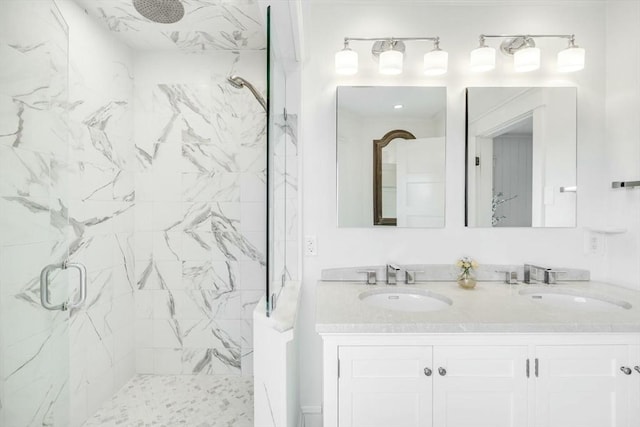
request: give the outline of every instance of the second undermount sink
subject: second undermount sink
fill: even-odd
[[[519,294],[527,297],[537,302],[548,305],[557,307],[590,310],[630,309],[632,306],[628,301],[620,300],[601,295],[597,295],[575,289],[547,288],[534,288],[530,289],[522,289]]]
[[[382,289],[374,289],[363,292],[359,295],[359,299],[365,303],[374,306],[391,310],[410,312],[425,312],[441,310],[452,306],[452,300],[442,295],[423,289],[413,289],[401,288],[391,289],[386,288]]]

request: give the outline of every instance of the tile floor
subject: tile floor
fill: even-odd
[[[198,427],[253,427],[253,385],[251,377],[191,376],[136,375],[92,417],[85,423],[83,427],[173,427],[177,426]]]

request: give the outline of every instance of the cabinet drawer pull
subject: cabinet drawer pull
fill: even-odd
[[[424,370],[424,375],[426,376],[430,376],[432,375],[432,371],[429,367],[425,367]]]
[[[632,369],[628,367],[624,366],[623,366],[619,369],[626,375],[631,375],[632,373]]]
[[[439,366],[438,371],[441,376],[445,376],[447,373],[446,369],[442,367],[440,367]]]
[[[640,372],[640,366],[635,366],[634,368],[639,374]]]

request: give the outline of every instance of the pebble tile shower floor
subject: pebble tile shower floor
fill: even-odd
[[[136,375],[114,396],[101,407],[96,414],[85,423],[83,427],[108,427],[112,426],[125,427],[172,427],[177,426],[200,427],[253,427],[253,385],[251,377],[181,376]]]

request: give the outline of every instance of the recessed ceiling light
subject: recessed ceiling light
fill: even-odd
[[[402,109],[404,106],[401,104],[397,104],[392,107],[395,109]]]

